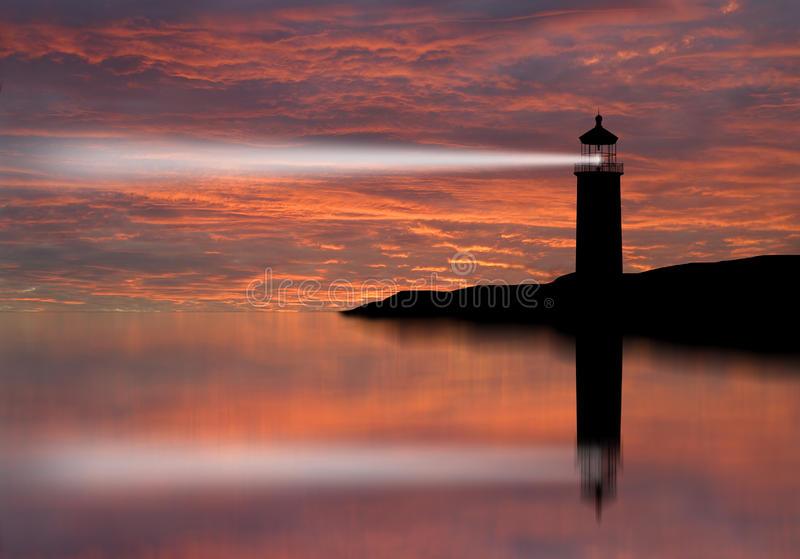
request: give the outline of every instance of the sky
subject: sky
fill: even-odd
[[[351,285],[355,303],[364,298],[364,282],[388,291],[413,286],[451,287],[481,281],[547,281],[574,269],[575,179],[570,168],[373,169],[369,172],[312,168],[290,173],[217,164],[217,153],[266,147],[437,148],[579,154],[578,136],[591,127],[598,108],[606,126],[621,138],[625,270],[632,272],[689,261],[710,261],[763,254],[800,252],[800,199],[797,195],[800,135],[800,8],[795,2],[740,0],[702,1],[385,1],[85,1],[5,0],[0,13],[0,310],[223,310],[312,308],[297,290],[312,285],[310,298],[336,308],[329,285]],[[160,164],[122,169],[117,163],[135,145],[161,154]],[[286,297],[247,298],[248,286],[263,287],[267,276]],[[189,145],[209,167],[186,169],[174,161]]]

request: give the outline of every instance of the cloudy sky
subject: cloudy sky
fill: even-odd
[[[573,269],[575,180],[569,167],[520,169],[375,170],[371,173],[307,169],[300,173],[244,170],[225,164],[188,169],[170,163],[177,146],[196,146],[201,160],[262,146],[435,146],[503,151],[579,152],[578,136],[591,126],[598,106],[608,128],[621,137],[625,268],[629,272],[691,260],[714,260],[768,253],[800,253],[800,157],[800,10],[795,2],[746,0],[408,1],[105,1],[4,0],[0,12],[0,310],[250,309],[244,290],[269,267],[276,281],[395,281],[400,286],[439,281],[551,279]],[[116,164],[130,146],[147,146],[163,155],[160,166],[123,169]],[[450,263],[456,253],[474,254],[478,267],[466,276],[454,276]]]

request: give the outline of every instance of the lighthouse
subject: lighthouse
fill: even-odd
[[[604,504],[615,496],[618,470],[621,460],[620,430],[621,420],[622,340],[614,322],[616,314],[613,304],[618,296],[622,275],[621,179],[624,164],[617,160],[617,136],[602,126],[603,118],[599,113],[595,118],[596,125],[580,137],[581,157],[574,170],[577,180],[576,270],[578,290],[577,304],[580,310],[576,341],[576,364],[577,446],[583,498],[594,500],[598,521]]]
[[[617,143],[618,137],[602,126],[603,117],[599,113],[595,118],[596,126],[580,136],[581,148],[581,158],[574,170],[577,180],[576,274],[580,285],[585,288],[614,288],[622,273],[621,202],[620,187],[623,165],[617,158]]]

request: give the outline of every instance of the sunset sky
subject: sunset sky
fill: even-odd
[[[509,1],[275,1],[231,0],[227,2],[3,0],[0,13],[0,310],[233,310],[250,308],[244,290],[269,267],[276,279],[361,282],[391,279],[404,288],[437,273],[440,281],[551,279],[574,268],[575,178],[568,166],[549,169],[378,170],[370,173],[307,171],[292,174],[214,169],[185,171],[169,165],[171,145],[222,146],[231,151],[259,146],[433,146],[579,154],[578,136],[592,126],[598,106],[609,129],[618,135],[626,172],[622,182],[625,271],[636,271],[692,260],[720,260],[764,253],[800,253],[800,126],[800,8],[795,1]],[[163,150],[166,168],[124,172],[102,162],[133,144]],[[459,251],[474,255],[479,266],[471,275],[455,278],[449,262]],[[69,153],[94,154],[101,171],[83,172]]]

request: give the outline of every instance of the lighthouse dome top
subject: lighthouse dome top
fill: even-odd
[[[602,117],[599,113],[595,118],[596,123],[595,127],[591,129],[579,137],[582,144],[591,145],[611,145],[616,144],[618,137],[606,129],[602,125]]]

